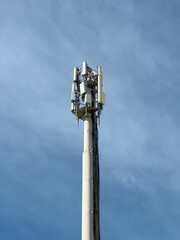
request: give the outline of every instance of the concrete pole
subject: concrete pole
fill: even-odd
[[[92,138],[92,124],[91,115],[88,115],[84,120],[84,150],[83,154],[82,175],[82,240],[93,240],[93,159]]]

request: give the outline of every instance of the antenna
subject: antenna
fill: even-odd
[[[102,91],[103,83],[103,74],[100,65],[94,70],[88,66],[87,62],[85,60],[82,65],[82,69],[75,67],[72,87],[71,102],[71,111],[76,117],[79,122],[79,118],[84,121],[84,145],[82,175],[82,240],[100,240],[100,234],[99,211],[99,165],[98,142],[98,136],[97,119],[101,120],[100,119],[101,112],[105,103],[105,95]]]
[[[88,66],[86,61],[83,62],[82,70],[76,67],[74,69],[74,75],[72,87],[71,102],[71,110],[73,114],[78,118],[76,119],[82,119],[83,121],[87,114],[96,112],[97,118],[99,118],[102,110],[105,103],[105,95],[102,90],[103,84],[103,74],[101,68],[101,66],[98,66],[96,70],[94,71]]]

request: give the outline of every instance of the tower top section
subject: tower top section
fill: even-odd
[[[84,61],[82,65],[82,68],[79,68],[75,67],[74,69],[73,80],[71,98],[71,109],[72,113],[76,116],[77,119],[81,119],[84,120],[90,113],[95,112],[96,112],[96,117],[100,119],[101,112],[105,103],[105,95],[102,90],[103,84],[103,74],[101,68],[101,66],[97,66],[97,68],[93,69],[89,67],[86,61]]]

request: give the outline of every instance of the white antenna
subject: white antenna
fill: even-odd
[[[97,119],[100,119],[100,115],[102,110],[105,103],[105,95],[102,91],[103,83],[103,76],[101,66],[98,66],[96,70],[92,70],[84,60],[82,70],[76,67],[74,69],[74,75],[72,87],[71,102],[71,111],[77,118],[79,122],[79,118],[84,121],[84,149],[83,156],[82,179],[82,240],[100,240],[99,212],[99,166],[98,143],[98,138]]]
[[[74,115],[78,118],[76,119],[82,119],[83,121],[87,114],[94,112],[97,112],[97,118],[99,118],[100,114],[103,109],[103,105],[105,104],[105,95],[102,91],[103,83],[103,74],[101,70],[101,66],[97,66],[97,70],[93,71],[87,64],[88,63],[84,61],[83,63],[82,70],[77,68],[76,66],[74,69],[74,75],[72,88],[71,101],[71,110]]]

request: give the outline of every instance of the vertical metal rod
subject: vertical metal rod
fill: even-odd
[[[99,163],[98,144],[98,135],[97,120],[96,113],[92,113],[92,134],[93,152],[93,214],[94,212],[93,217],[94,236],[94,240],[100,240],[100,225],[99,206]]]
[[[91,114],[84,119],[84,149],[83,156],[82,177],[82,240],[93,240],[93,161],[92,140],[92,123]]]

